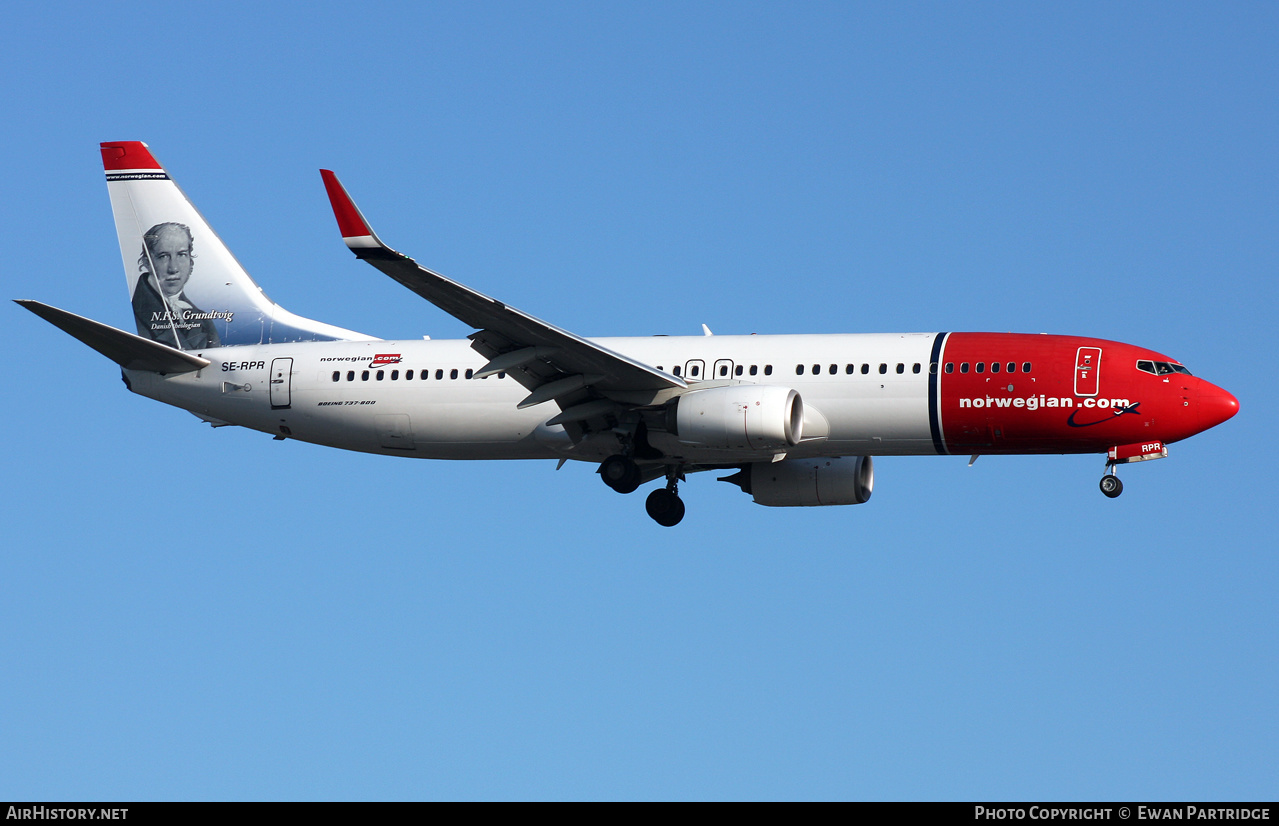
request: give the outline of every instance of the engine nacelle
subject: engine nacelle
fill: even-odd
[[[746,465],[740,473],[723,479],[738,485],[753,496],[755,503],[775,507],[821,506],[863,504],[871,497],[874,477],[872,456],[834,458],[790,459],[772,463],[760,462]]]
[[[758,451],[779,451],[798,444],[802,436],[804,416],[802,399],[796,391],[785,387],[765,385],[735,385],[690,391],[678,397],[669,418],[674,426],[672,430],[681,443],[711,449]]]

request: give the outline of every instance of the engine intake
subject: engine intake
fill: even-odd
[[[802,437],[804,416],[802,399],[796,391],[786,387],[763,385],[736,385],[691,391],[680,396],[674,401],[668,417],[672,430],[681,443],[711,449],[761,451],[779,451],[798,444]]]

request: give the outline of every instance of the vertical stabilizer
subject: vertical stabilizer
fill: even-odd
[[[104,168],[138,334],[182,350],[198,350],[222,346],[325,340],[371,340],[372,337],[294,315],[270,301],[142,142],[129,141],[101,143]]]

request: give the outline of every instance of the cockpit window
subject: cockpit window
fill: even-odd
[[[1190,371],[1181,364],[1166,362],[1160,362],[1145,360],[1139,360],[1136,365],[1138,370],[1144,372],[1159,376],[1175,373],[1191,375]]]

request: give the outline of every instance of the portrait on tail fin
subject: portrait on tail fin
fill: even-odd
[[[132,305],[139,334],[182,350],[204,349],[222,346],[214,320],[221,317],[230,322],[229,313],[205,312],[188,299],[184,291],[194,269],[194,240],[190,227],[176,222],[167,222],[154,225],[143,234],[143,248],[138,260],[139,275],[132,297]]]

